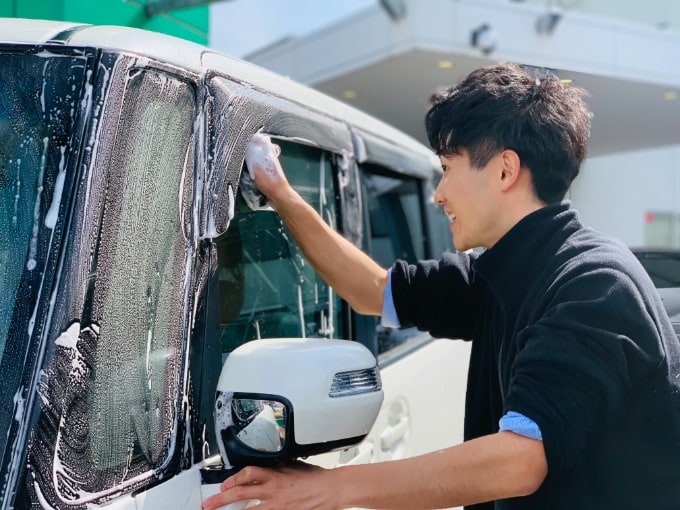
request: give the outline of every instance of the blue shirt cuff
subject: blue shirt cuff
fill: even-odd
[[[528,438],[542,440],[542,435],[539,427],[533,420],[519,413],[513,411],[509,411],[500,419],[499,423],[500,431],[509,431]]]
[[[381,321],[381,325],[385,327],[396,328],[400,328],[401,326],[394,303],[392,294],[391,281],[391,276],[392,270],[391,267],[388,271],[387,283],[384,291]]]

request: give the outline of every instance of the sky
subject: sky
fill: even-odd
[[[275,41],[287,36],[301,36],[310,33],[378,2],[378,0],[230,0],[216,2],[210,6],[210,46],[220,52],[237,57],[242,57]]]

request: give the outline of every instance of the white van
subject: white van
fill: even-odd
[[[413,329],[390,330],[379,326],[377,319],[356,315],[313,271],[275,212],[250,208],[239,190],[247,141],[260,130],[282,147],[281,161],[291,182],[331,225],[386,266],[396,260],[435,257],[452,246],[447,221],[430,199],[441,172],[438,160],[428,148],[374,118],[283,77],[179,39],[134,29],[0,18],[0,430],[0,508],[196,510],[222,479],[247,463],[271,464],[281,457],[303,457],[326,466],[402,458],[461,442],[467,343],[436,339]]]

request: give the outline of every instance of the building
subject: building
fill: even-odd
[[[145,29],[168,34],[206,45],[208,41],[209,9],[207,5],[198,5],[199,2],[193,2],[195,6],[161,13],[146,7],[155,5],[159,0],[142,0],[138,1],[116,0],[1,0],[0,5],[0,17],[10,17],[64,21],[103,25],[119,25]]]
[[[569,196],[580,213],[584,223],[617,236],[632,246],[680,246],[680,66],[676,65],[680,47],[680,3],[669,0],[610,2],[603,0],[384,0],[304,37],[283,39],[244,58],[342,99],[394,125],[425,143],[423,120],[430,94],[440,87],[456,81],[476,67],[501,60],[554,69],[560,77],[588,90],[594,115],[589,157]]]

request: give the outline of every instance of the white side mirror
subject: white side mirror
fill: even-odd
[[[266,465],[283,458],[303,457],[350,446],[363,440],[370,430],[382,404],[383,396],[379,371],[375,358],[367,348],[357,342],[311,338],[313,339],[272,339],[251,341],[234,350],[228,357],[223,367],[217,387],[215,419],[218,444],[225,466]]]

